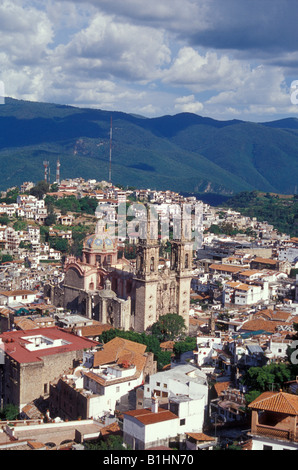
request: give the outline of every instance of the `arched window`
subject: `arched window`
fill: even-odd
[[[155,269],[154,265],[155,261],[155,258],[153,257],[151,257],[150,268],[150,270],[152,273]]]

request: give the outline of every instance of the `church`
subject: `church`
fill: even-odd
[[[67,258],[64,266],[65,272],[63,286],[47,285],[48,295],[55,306],[67,309],[116,328],[127,330],[131,329],[140,333],[148,330],[161,316],[169,313],[181,315],[184,319],[187,330],[189,325],[190,286],[192,273],[193,245],[187,231],[181,228],[179,239],[171,240],[170,266],[160,266],[160,244],[158,240],[158,230],[154,230],[149,216],[146,226],[146,236],[138,240],[135,266],[124,259],[118,259],[118,238],[110,234],[103,221],[98,221],[95,233],[85,239],[81,259],[71,256]]]

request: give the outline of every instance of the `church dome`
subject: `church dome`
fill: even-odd
[[[96,233],[87,237],[84,242],[84,249],[89,251],[96,252],[114,252],[117,248],[117,242],[116,237],[111,236],[108,230],[106,230],[102,224],[98,223],[96,227]]]
[[[106,251],[104,252],[114,251],[116,247],[116,245],[115,240],[108,236],[105,237],[101,235],[94,234],[86,238],[84,244],[84,249],[87,249],[93,252],[101,252]]]

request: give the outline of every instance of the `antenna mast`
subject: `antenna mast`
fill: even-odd
[[[43,163],[44,167],[44,176],[46,183],[48,180],[48,171],[49,163],[48,161],[44,161]]]
[[[60,185],[60,160],[58,156],[56,171],[56,183]]]
[[[112,154],[112,116],[111,116],[110,133],[110,152],[109,169],[109,183],[111,183],[112,182],[111,173]]]

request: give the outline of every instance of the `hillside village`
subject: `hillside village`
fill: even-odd
[[[237,447],[242,450],[298,450],[298,370],[289,358],[289,352],[297,338],[298,310],[298,238],[279,232],[271,225],[227,208],[212,206],[174,192],[117,187],[107,182],[79,178],[64,180],[53,185],[39,197],[33,192],[34,182],[24,182],[20,188],[10,188],[1,194],[2,200],[15,193],[15,202],[0,202],[0,417],[0,450],[85,449],[93,443],[108,443],[111,438],[118,439],[123,446],[135,450],[212,450]],[[176,286],[166,284],[167,273],[173,270],[173,257],[168,249],[172,240],[185,256],[185,265],[174,268],[185,284],[189,282],[188,298],[178,302],[186,327],[171,337],[155,337],[150,327],[144,329],[126,321],[134,300],[131,289],[134,281],[164,282],[164,309]],[[169,241],[158,235],[159,246],[142,244],[143,253],[159,253],[158,261],[144,255],[144,275],[138,261],[140,232],[131,230],[126,238],[118,233],[112,251],[99,251],[95,246],[97,237],[86,243],[87,238],[100,230],[99,213],[105,213],[105,220],[116,225],[119,203],[131,208],[131,214],[138,215],[138,208],[151,204],[160,217],[170,214]],[[175,211],[187,204],[191,209],[191,230],[198,230],[195,209],[199,203],[203,213],[200,221],[201,243],[192,250],[192,260],[188,259],[187,245],[173,240]],[[76,201],[89,200],[96,211],[66,210],[59,202],[69,198]],[[148,293],[144,310],[149,319],[153,300]],[[261,370],[270,374],[262,383],[257,374]],[[175,305],[169,301],[169,313],[178,314]],[[74,272],[80,272],[84,283],[74,278]],[[75,289],[78,293],[75,301],[70,295]],[[96,294],[101,298],[97,305],[94,299]],[[8,409],[16,411],[14,415],[8,416]],[[94,284],[97,275],[100,280]]]

